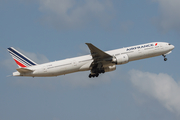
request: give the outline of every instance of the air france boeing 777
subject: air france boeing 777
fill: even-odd
[[[89,78],[93,77],[97,77],[102,73],[113,71],[116,69],[116,65],[119,65],[129,63],[127,62],[143,59],[162,55],[164,57],[164,61],[166,61],[167,60],[166,55],[170,53],[174,48],[174,46],[168,43],[164,42],[154,42],[150,43],[144,44],[113,50],[104,52],[90,43],[86,43],[90,50],[91,55],[86,55],[58,61],[41,64],[38,64],[33,61],[12,47],[8,48],[8,50],[19,67],[16,72],[13,72],[13,76],[19,76],[40,77],[47,77],[63,75],[76,72],[82,71],[86,71],[90,70]]]

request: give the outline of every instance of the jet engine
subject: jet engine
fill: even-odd
[[[105,72],[108,72],[116,70],[116,66],[114,65],[106,67],[104,69]]]
[[[129,62],[129,58],[127,54],[121,54],[123,55],[119,55],[113,58],[112,61],[114,63],[118,65],[121,64],[125,64]]]

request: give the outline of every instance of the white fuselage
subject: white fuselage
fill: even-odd
[[[80,71],[84,71],[91,70],[91,64],[93,61],[93,59],[91,55],[86,55],[84,56],[76,57],[68,59],[52,62],[47,63],[33,66],[27,68],[33,70],[33,72],[29,73],[20,74],[19,72],[15,72],[14,71],[13,76],[22,76],[41,77],[47,77],[54,76],[63,75],[71,73]],[[166,54],[175,48],[174,47],[174,46],[164,42],[152,42],[154,43],[150,43],[133,46],[119,49],[112,50],[110,51],[106,51],[106,53],[115,57],[117,57],[120,55],[126,54],[128,57],[128,62],[136,60],[148,58]],[[115,65],[115,63],[112,63],[108,62],[103,64],[104,67],[109,66]]]

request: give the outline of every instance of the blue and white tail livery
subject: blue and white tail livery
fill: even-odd
[[[23,68],[31,66],[37,65],[37,64],[21,53],[12,47],[8,48],[9,53],[11,54],[14,60],[20,68]]]

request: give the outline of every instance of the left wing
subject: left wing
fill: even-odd
[[[94,76],[98,77],[99,75],[100,74],[110,70],[111,68],[111,72],[113,70],[115,70],[115,65],[111,64],[108,63],[112,63],[113,56],[112,56],[96,47],[92,44],[91,43],[87,43],[85,44],[89,47],[93,60],[94,60],[91,64],[90,66],[91,72],[90,76],[89,74],[90,79],[92,77],[96,77]],[[109,67],[110,65],[110,69]]]
[[[97,61],[102,61],[103,60],[112,58],[112,56],[108,54],[96,47],[92,44],[90,43],[86,43],[86,44],[89,48],[92,56],[94,60],[94,61],[99,62]]]

